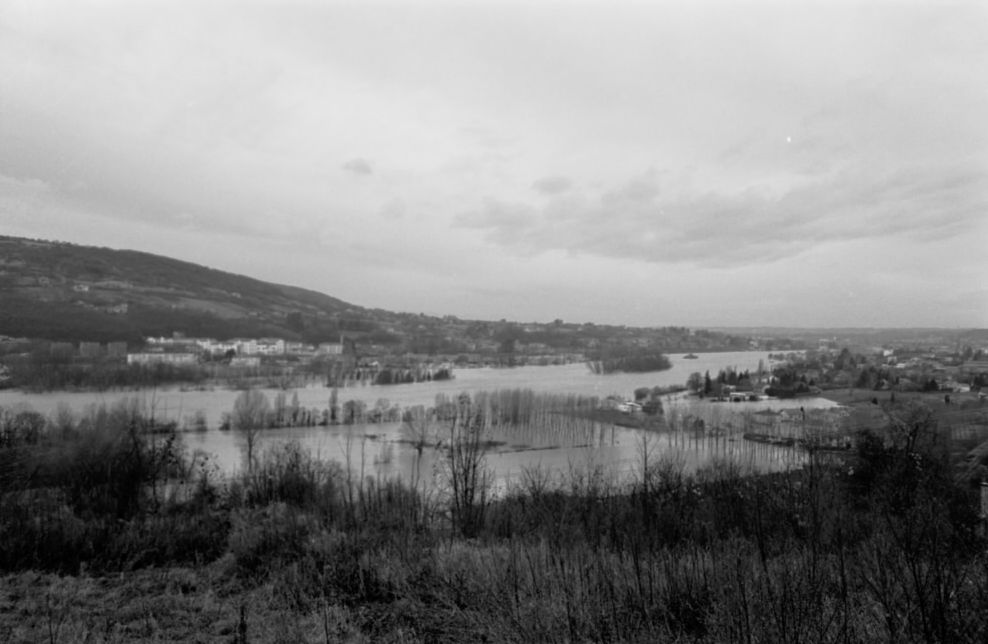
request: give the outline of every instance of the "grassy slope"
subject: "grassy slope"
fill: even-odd
[[[313,319],[345,315],[363,316],[362,309],[326,295],[295,287],[279,285],[147,253],[0,237],[0,334],[46,338],[56,340],[134,340],[143,336],[168,333],[177,329],[191,334],[224,337],[273,333],[291,338],[293,332],[285,327],[285,315],[296,311]],[[106,308],[123,303],[130,305],[127,314],[108,313]],[[130,288],[96,285],[103,281],[126,282]],[[73,290],[76,284],[89,284],[87,293]]]
[[[125,574],[102,577],[85,575],[69,576],[32,572],[2,576],[0,582],[0,642],[49,642],[75,643],[152,641],[157,642],[285,642],[368,641],[354,624],[351,611],[340,605],[323,605],[304,610],[286,610],[270,583],[248,589],[228,574],[223,563],[193,569],[181,567],[139,570]]]

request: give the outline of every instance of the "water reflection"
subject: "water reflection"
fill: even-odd
[[[568,438],[558,434],[551,441],[535,440],[519,431],[501,428],[486,433],[483,437],[488,447],[484,461],[494,475],[497,487],[502,489],[520,481],[527,472],[538,471],[557,479],[575,471],[590,471],[598,467],[621,479],[640,473],[643,467],[663,460],[678,464],[688,471],[719,461],[730,461],[746,469],[765,471],[785,470],[802,464],[805,455],[795,448],[746,441],[739,430],[719,428],[701,431],[678,429],[656,432],[596,424],[592,432],[580,432]],[[261,452],[295,440],[320,458],[339,462],[360,477],[399,478],[406,482],[421,481],[426,485],[441,479],[446,453],[447,427],[437,426],[420,451],[415,440],[397,423],[367,425],[273,429],[262,432],[259,445]],[[211,453],[222,472],[232,473],[243,467],[246,442],[243,435],[235,431],[184,434],[187,448]]]

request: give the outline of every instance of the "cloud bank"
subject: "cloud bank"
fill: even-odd
[[[479,3],[233,5],[219,1],[137,4],[9,1],[0,10],[0,220],[6,233],[147,250],[319,290],[368,306],[494,318],[564,318],[650,324],[865,323],[987,325],[986,291],[964,277],[985,273],[988,81],[987,8],[982,2],[884,4],[858,1],[788,5],[775,2],[707,3]],[[756,283],[760,298],[741,297]]]

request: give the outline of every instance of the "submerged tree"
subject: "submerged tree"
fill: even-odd
[[[433,424],[434,415],[429,413],[423,406],[419,405],[406,410],[402,416],[402,431],[405,437],[411,444],[416,453],[415,465],[412,475],[412,488],[417,490],[421,474],[420,470],[424,449],[438,442]]]
[[[259,431],[268,425],[270,410],[270,404],[265,394],[259,390],[248,389],[237,396],[235,400],[231,420],[233,428],[244,432],[246,443],[246,458],[248,470],[252,469],[254,461],[254,455],[256,442]]]

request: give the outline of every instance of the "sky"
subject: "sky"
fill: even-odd
[[[988,2],[774,1],[505,1],[303,2],[3,0],[0,4],[0,234],[148,251],[270,281],[318,290],[361,306],[474,319],[587,322],[644,326],[763,326],[988,327]]]

